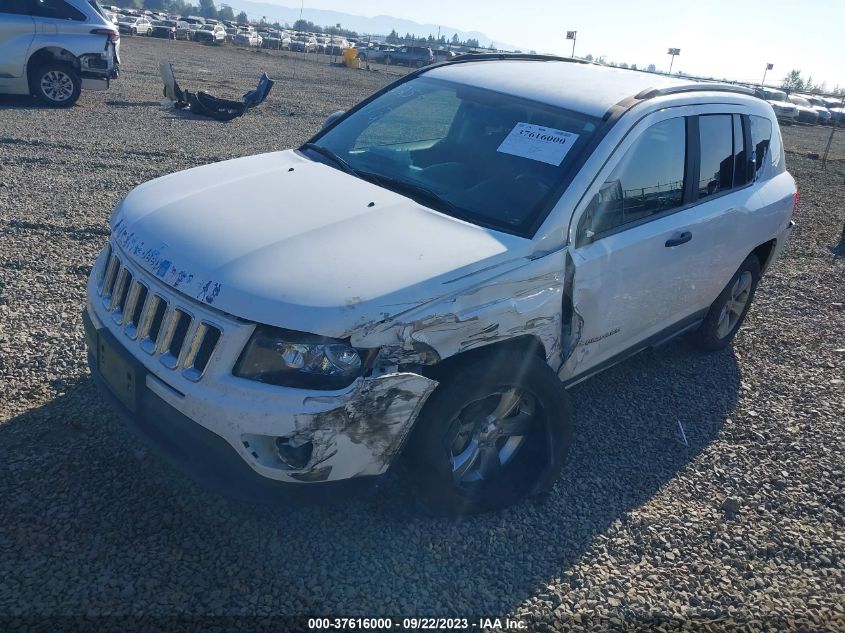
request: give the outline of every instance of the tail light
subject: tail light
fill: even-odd
[[[103,35],[107,36],[112,43],[117,43],[120,38],[119,32],[116,30],[104,28],[97,28],[91,30],[91,34],[99,35]]]
[[[796,189],[792,211],[792,213],[793,217],[799,203],[799,201],[800,195],[798,190]]]

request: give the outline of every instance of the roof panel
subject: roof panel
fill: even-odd
[[[530,99],[594,116],[601,117],[613,105],[650,87],[659,88],[678,85],[688,85],[690,81],[670,78],[654,74],[597,65],[558,61],[516,60],[478,61],[449,64],[432,69],[425,75]]]

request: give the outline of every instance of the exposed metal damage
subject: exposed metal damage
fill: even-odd
[[[303,470],[289,473],[291,477],[300,481],[319,481],[344,479],[352,476],[381,474],[402,446],[420,410],[438,382],[414,373],[396,373],[360,381],[359,385],[351,394],[344,396],[342,405],[315,413],[294,415],[296,431],[292,437],[313,441],[314,450],[310,461]],[[338,397],[310,397],[305,399],[305,404],[336,403]]]
[[[561,357],[561,308],[564,282],[561,250],[541,258],[523,260],[503,273],[487,269],[483,271],[485,277],[470,288],[424,304],[376,323],[364,324],[349,334],[352,345],[381,349],[378,363],[388,369],[408,365],[429,365],[462,352],[521,336],[533,336],[542,344],[548,362],[557,370]]]

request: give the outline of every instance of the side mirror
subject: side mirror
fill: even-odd
[[[321,128],[324,129],[334,124],[339,118],[345,114],[345,110],[339,110],[329,115],[325,120]]]

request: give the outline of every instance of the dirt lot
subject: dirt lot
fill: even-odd
[[[811,153],[816,153],[820,156],[823,156],[831,135],[831,128],[804,124],[797,124],[784,128],[784,140],[787,151],[805,156]],[[828,157],[838,162],[840,167],[845,158],[845,127],[839,125],[834,132],[829,151]]]
[[[151,455],[126,433],[96,392],[85,365],[81,320],[86,274],[106,240],[109,212],[130,188],[153,177],[207,162],[295,146],[314,132],[328,113],[351,105],[392,78],[382,73],[355,72],[271,54],[124,37],[124,73],[107,93],[86,93],[70,111],[45,111],[19,99],[0,100],[0,617],[74,615],[279,615],[283,614],[505,616],[568,627],[653,626],[671,629],[686,621],[711,630],[763,628],[845,629],[845,352],[845,163],[838,161],[821,173],[819,163],[791,153],[787,161],[802,190],[796,231],[785,256],[763,281],[746,325],[731,350],[702,356],[682,341],[639,355],[572,390],[577,422],[573,456],[554,491],[544,500],[460,522],[425,517],[414,509],[401,485],[389,482],[378,494],[326,506],[257,508],[208,495]],[[235,97],[253,86],[264,69],[278,82],[266,104],[227,125],[162,110],[157,65],[161,59],[173,60],[182,86]],[[793,126],[784,130],[786,145],[801,152],[826,141],[826,129]],[[679,440],[678,420],[684,424],[688,446]],[[736,515],[722,509],[735,503]]]

